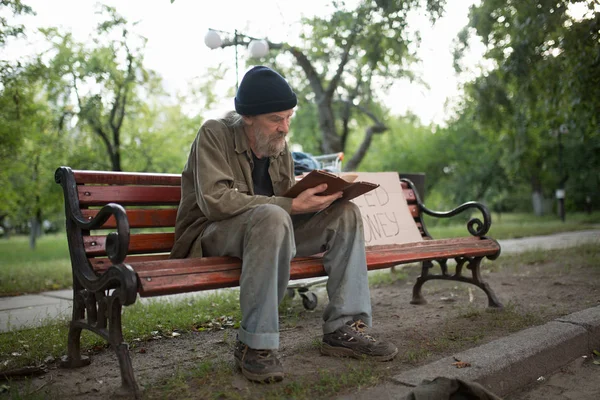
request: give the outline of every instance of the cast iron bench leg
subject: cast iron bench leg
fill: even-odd
[[[85,309],[86,309],[83,298],[77,295],[77,291],[74,289],[73,302],[73,309],[72,320],[69,325],[68,341],[67,348],[67,355],[62,358],[60,365],[64,368],[77,368],[89,365],[91,361],[89,357],[81,355],[81,350],[80,348],[82,327],[80,321],[84,320],[85,316]]]
[[[123,341],[121,314],[122,306],[118,296],[108,295],[103,290],[93,293],[83,289],[74,291],[73,312],[73,319],[70,325],[68,339],[68,354],[62,358],[61,366],[65,368],[75,368],[89,365],[91,361],[89,357],[81,355],[80,342],[82,329],[87,329],[97,334],[109,342],[110,346],[114,349],[119,362],[122,385],[114,394],[120,397],[140,398],[141,392],[135,380],[132,364],[127,343]]]
[[[426,281],[430,279],[429,276],[429,269],[432,268],[433,264],[431,261],[423,261],[422,266],[421,275],[417,279],[415,284],[413,287],[413,295],[410,304],[421,305],[427,304],[427,300],[423,296],[421,290],[423,285]]]
[[[429,280],[435,279],[450,280],[472,284],[482,289],[486,294],[488,298],[488,308],[501,308],[503,307],[488,283],[483,281],[480,270],[480,265],[483,257],[460,257],[455,259],[457,263],[455,274],[451,275],[447,273],[447,259],[437,260],[443,273],[439,274],[430,274],[429,271],[433,266],[433,261],[426,261],[422,262],[422,269],[421,274],[417,279],[413,289],[413,295],[410,304],[422,305],[427,303],[421,292],[423,284]],[[465,263],[467,263],[467,269],[471,269],[472,277],[466,277],[462,275],[462,269]]]
[[[129,347],[127,343],[123,341],[121,314],[122,307],[118,298],[111,297],[112,304],[109,308],[109,343],[114,349],[118,359],[121,372],[122,385],[117,392],[118,395],[131,396],[132,394],[135,398],[139,398],[141,393],[135,379],[133,368],[129,352]]]

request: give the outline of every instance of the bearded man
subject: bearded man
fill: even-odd
[[[323,252],[324,269],[328,275],[327,292],[330,300],[323,313],[323,342],[320,351],[326,355],[372,359],[386,361],[394,358],[399,351],[393,344],[376,340],[364,331],[371,323],[371,309],[362,221],[358,207],[349,201],[334,202],[343,194],[318,195],[326,189],[325,184],[306,190],[294,199],[281,196],[295,183],[293,160],[286,141],[297,98],[290,86],[280,74],[265,66],[258,66],[249,70],[242,80],[234,100],[235,110],[222,119],[207,120],[198,131],[182,174],[182,196],[177,215],[174,246],[170,258],[232,256],[242,258],[240,284],[240,305],[242,317],[233,356],[247,379],[260,382],[281,381],[284,376],[283,367],[276,351],[279,346],[278,306],[285,294],[290,275],[290,262],[296,256],[308,256]]]

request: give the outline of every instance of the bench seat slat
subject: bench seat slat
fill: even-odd
[[[405,183],[402,183],[403,191],[404,196],[408,204],[413,203],[417,202],[416,201],[416,198],[412,189],[407,188]]]
[[[411,215],[414,219],[419,218],[419,215],[418,206],[414,205],[408,205],[408,208],[411,214]]]
[[[171,251],[174,241],[174,233],[169,232],[167,233],[148,233],[132,235],[131,234],[128,254],[161,253]],[[84,245],[86,253],[88,257],[101,256],[106,256],[105,246],[106,236],[93,236],[84,236]]]
[[[146,297],[234,286],[238,286],[241,269],[241,260],[233,257],[212,257],[193,259],[171,260],[167,266],[163,263],[154,261],[140,262],[130,264],[137,273],[140,280],[140,296]],[[367,262],[369,270],[375,270],[418,261],[465,256],[491,256],[497,254],[500,248],[497,242],[491,239],[467,238],[459,239],[431,240],[411,244],[384,246],[374,246],[367,249]],[[321,257],[304,257],[294,259],[291,266],[291,279],[298,279],[325,276]]]
[[[174,227],[177,213],[177,208],[168,208],[166,209],[130,209],[126,210],[130,228]],[[99,210],[95,209],[84,209],[80,211],[85,218],[90,220],[98,214]],[[99,229],[112,229],[116,228],[116,220],[111,216],[105,224]]]
[[[102,206],[112,202],[122,205],[178,205],[181,197],[181,188],[173,186],[90,186],[84,185],[77,187],[80,204],[84,206]]]
[[[77,184],[107,184],[130,185],[158,185],[175,186],[179,187],[181,184],[181,174],[141,173],[99,171],[74,170],[73,173]]]
[[[163,253],[164,254],[144,255],[134,255],[125,257],[124,263],[128,264],[140,262],[145,261],[163,261],[169,259],[169,254]],[[106,257],[101,257],[97,258],[89,258],[88,260],[94,270],[99,273],[106,271],[109,267],[113,265],[111,261]]]

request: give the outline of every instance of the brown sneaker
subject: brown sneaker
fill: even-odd
[[[234,357],[244,376],[251,381],[269,383],[282,381],[284,376],[282,364],[273,350],[258,350],[250,348],[239,340],[235,344]]]
[[[356,321],[350,321],[345,325],[333,332],[323,336],[323,342],[321,348],[321,353],[325,355],[341,357],[349,357],[360,358],[365,357],[378,361],[387,361],[391,360],[397,355],[398,351],[397,347],[389,342],[378,341],[363,331],[368,327],[361,320]]]

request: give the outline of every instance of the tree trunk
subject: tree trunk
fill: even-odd
[[[36,242],[37,238],[41,235],[41,222],[38,217],[39,216],[35,216],[30,219],[31,226],[30,229],[29,241],[30,249],[34,250],[36,246]]]
[[[335,125],[335,118],[333,114],[332,106],[331,102],[326,102],[324,101],[318,104],[319,125],[322,133],[323,140],[321,146],[321,150],[323,154],[331,154],[341,152],[344,150],[342,143],[341,138],[337,133]]]
[[[534,215],[539,216],[544,215],[544,199],[543,195],[541,182],[536,175],[531,178],[532,192],[532,203]]]
[[[3,236],[5,239],[9,239],[10,237],[10,225],[8,222],[8,215],[3,215],[1,216],[0,217],[0,226],[2,229],[4,233],[3,232]]]

